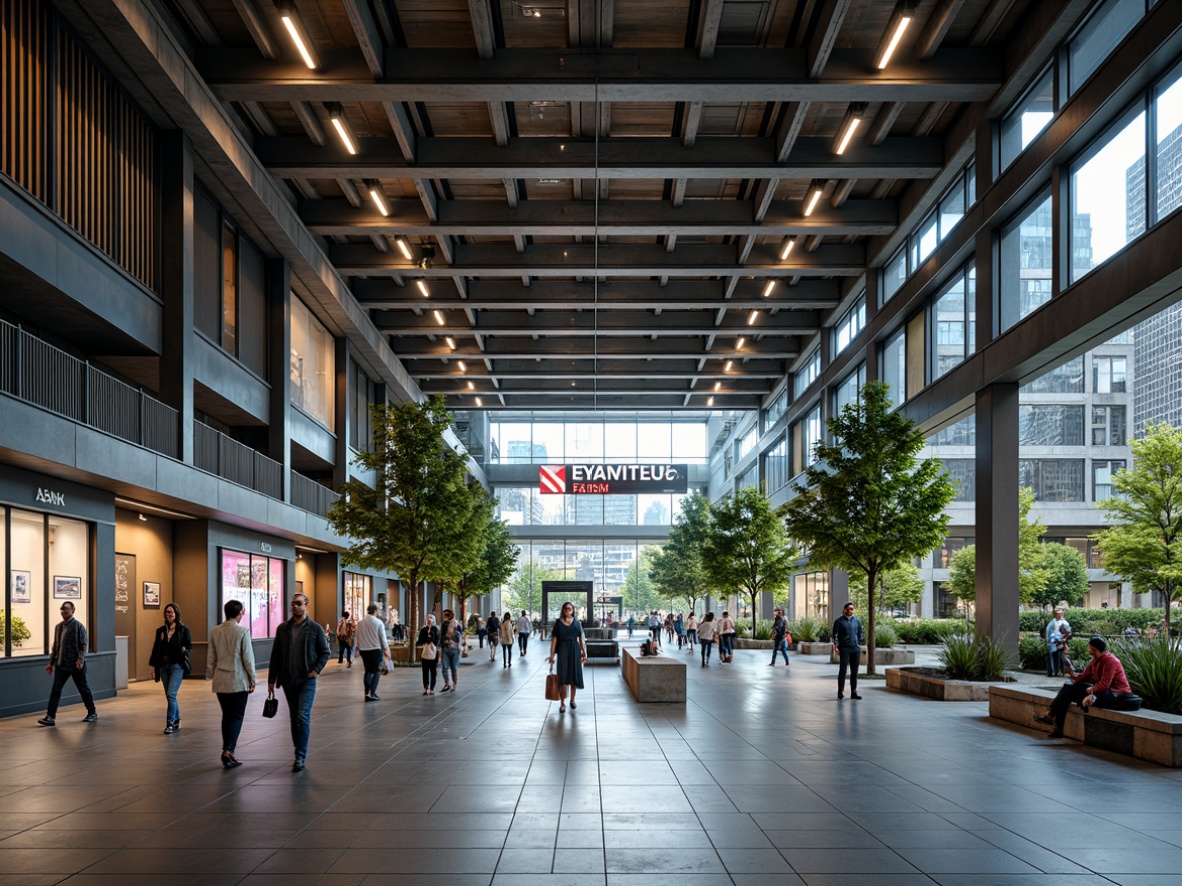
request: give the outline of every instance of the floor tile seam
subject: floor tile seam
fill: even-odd
[[[490,884],[496,878],[498,869],[506,855],[509,836],[513,829],[513,824],[518,814],[525,788],[523,784],[505,832],[505,836],[501,846],[489,880]],[[526,781],[528,781],[528,775],[538,757],[538,750],[540,746],[540,739],[545,732],[548,724],[548,717],[542,717],[539,721],[535,731],[534,752],[531,756],[529,766],[526,771]],[[554,820],[554,843],[556,848],[561,821],[561,801],[559,811]],[[563,794],[565,795],[566,782],[564,775]],[[553,868],[553,856],[551,862],[551,871]],[[521,688],[528,684],[530,679]]]
[[[1072,864],[1078,865],[1086,870],[1091,874],[1111,881],[1105,874],[1095,871],[1060,851],[1046,847],[1029,840],[1022,834],[1008,827],[999,824],[996,829],[1026,841],[1049,853],[1065,860]],[[1020,858],[1002,847],[996,844],[982,833],[973,833],[973,834],[996,848],[1001,849],[1014,858],[1037,869],[1044,874],[1053,874],[1057,872],[1046,870],[1033,863]],[[985,817],[983,813],[973,813]],[[994,822],[994,819],[986,819]]]

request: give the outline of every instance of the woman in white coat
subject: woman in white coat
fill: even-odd
[[[241,601],[231,600],[224,605],[226,620],[211,630],[207,656],[207,679],[212,679],[212,688],[218,699],[222,712],[222,746],[221,763],[226,770],[243,765],[234,755],[244,718],[249,694],[254,692],[256,682],[255,663],[248,629],[240,624],[245,610]]]

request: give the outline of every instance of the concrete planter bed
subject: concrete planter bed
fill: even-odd
[[[875,653],[875,664],[881,666],[904,665],[913,665],[915,661],[915,651],[893,648],[876,648]],[[832,644],[826,644],[830,657],[830,663],[839,664],[839,657],[832,653]],[[867,652],[866,647],[861,647],[863,664],[867,661]]]
[[[773,648],[774,644],[772,640],[755,640],[740,638],[735,641],[735,649],[758,649],[769,650]]]
[[[807,642],[801,641],[798,645],[800,655],[831,655],[832,651],[832,644],[828,642],[821,642],[817,641],[811,642]]]
[[[1182,716],[1145,709],[1135,712],[1095,709],[1085,715],[1077,705],[1072,705],[1068,712],[1064,728],[1065,736],[1091,746],[1173,768],[1182,768]],[[1057,690],[1026,687],[1015,684],[1008,686],[992,686],[988,695],[990,717],[1030,729],[1046,732],[1049,728],[1032,720],[1035,714],[1044,714]]]
[[[885,672],[888,688],[940,701],[988,701],[990,687],[1004,685],[1010,681],[996,682],[953,680],[945,678],[940,669],[921,667],[889,668]]]

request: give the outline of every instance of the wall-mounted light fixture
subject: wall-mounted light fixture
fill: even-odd
[[[807,217],[813,212],[822,195],[826,182],[819,180],[813,180],[810,184],[803,203],[803,215]]]
[[[282,22],[303,61],[308,68],[314,70],[318,67],[318,61],[314,48],[295,7],[294,0],[279,0],[276,4]]]
[[[325,104],[331,122],[346,151],[351,155],[356,155],[358,151],[356,138],[352,131],[344,114],[343,107],[340,103],[330,102]]]
[[[895,7],[879,47],[875,62],[876,68],[882,70],[888,65],[909,26],[915,17],[916,7],[916,0],[900,0]]]
[[[389,206],[383,189],[379,181],[375,179],[366,179],[364,183],[371,199],[377,209],[383,217],[388,217],[390,213]]]
[[[842,155],[846,150],[864,119],[867,109],[867,104],[858,102],[850,105],[834,140],[833,149],[835,154]]]

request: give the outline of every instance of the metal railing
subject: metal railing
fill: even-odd
[[[282,465],[259,452],[225,435],[200,421],[194,421],[194,466],[234,483],[250,488],[276,499],[282,500]]]
[[[340,494],[325,486],[293,470],[291,470],[291,505],[322,516],[327,516],[328,508],[340,498]]]
[[[0,320],[0,392],[123,440],[152,450],[172,458],[179,458],[178,412],[136,387],[127,384],[10,323]]]

